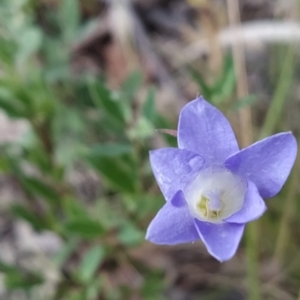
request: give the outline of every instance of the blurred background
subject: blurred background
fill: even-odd
[[[231,121],[242,148],[273,133],[291,130],[299,138],[300,120],[299,48],[300,42],[300,1],[295,0],[75,0],[0,0],[0,300],[7,300],[124,300],[223,300],[264,299],[285,300],[300,299],[300,225],[299,178],[300,166],[297,162],[287,183],[278,196],[267,201],[268,211],[260,220],[249,224],[236,256],[222,265],[209,255],[201,242],[171,247],[153,245],[144,240],[146,228],[164,201],[150,169],[148,150],[166,146],[176,146],[176,137],[156,131],[156,129],[176,129],[178,114],[183,105],[200,95],[222,110]]]

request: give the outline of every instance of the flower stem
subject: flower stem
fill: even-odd
[[[295,209],[295,203],[297,191],[297,187],[299,180],[298,176],[299,160],[297,160],[293,171],[292,172],[291,180],[289,186],[287,197],[284,206],[283,213],[278,232],[277,242],[276,240],[273,262],[281,266],[283,261],[284,255],[286,253],[286,249],[289,242],[289,236],[290,238],[289,232],[290,220],[292,219]]]
[[[257,300],[261,299],[260,290],[259,270],[258,261],[258,253],[257,248],[259,237],[258,239],[259,225],[259,221],[249,223],[246,229],[246,250],[247,268],[248,290],[248,300]]]
[[[287,51],[285,56],[281,67],[281,71],[273,98],[269,108],[262,128],[260,132],[260,138],[263,138],[273,133],[274,130],[282,114],[283,108],[284,103],[290,91],[290,88],[293,80],[293,76],[295,71],[295,57],[296,49],[295,45],[290,45]]]

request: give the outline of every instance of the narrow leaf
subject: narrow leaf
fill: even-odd
[[[103,110],[112,118],[119,123],[124,124],[124,117],[120,106],[117,101],[114,100],[111,93],[109,89],[108,90],[102,82],[96,82],[91,80],[89,81],[88,82],[88,89],[92,100],[97,108]]]
[[[103,176],[112,186],[122,191],[130,193],[135,193],[135,188],[136,182],[135,184],[136,176],[134,170],[129,170],[122,161],[123,160],[107,156],[89,156],[88,160],[94,169],[99,172],[99,174]]]
[[[122,243],[127,246],[134,246],[139,244],[144,240],[144,236],[143,232],[134,226],[133,224],[128,223],[123,225],[118,235],[119,238]]]
[[[153,122],[155,118],[155,88],[153,87],[151,87],[148,92],[148,94],[145,102],[143,108],[143,113],[144,117],[148,119],[149,121]]]
[[[68,241],[60,251],[55,255],[53,259],[57,264],[60,267],[65,263],[78,246],[78,239],[74,238],[73,239],[69,239]]]
[[[94,145],[90,150],[89,155],[90,156],[106,156],[115,157],[132,152],[132,146],[129,144],[105,143],[107,144]]]
[[[79,0],[61,0],[60,9],[60,19],[59,19],[63,37],[66,42],[71,42],[76,36],[77,30],[79,29],[80,21],[80,13]]]
[[[47,226],[42,218],[28,210],[27,208],[17,204],[15,205],[13,205],[11,209],[11,213],[15,216],[24,220],[31,224],[32,227],[36,230],[42,230],[47,228]]]
[[[29,289],[36,285],[40,285],[44,281],[42,277],[38,274],[30,273],[24,274],[20,272],[16,271],[12,271],[14,272],[8,272],[5,276],[5,284],[6,288],[10,290],[17,289]]]
[[[198,85],[201,91],[201,95],[202,93],[204,97],[205,98],[209,101],[213,93],[210,87],[206,83],[202,76],[199,72],[192,68],[189,68],[189,71],[192,78]]]
[[[143,78],[141,72],[137,71],[132,73],[127,77],[127,78],[123,84],[122,88],[122,92],[124,95],[128,100],[132,100],[133,98],[140,88],[142,84]]]
[[[71,234],[72,234],[83,237],[84,238],[96,238],[102,235],[105,231],[105,230],[101,224],[96,221],[86,218],[79,218],[77,219],[69,220],[64,226],[65,230]]]
[[[105,252],[103,248],[99,246],[96,246],[92,248],[84,255],[79,268],[79,276],[81,280],[81,281],[86,283],[93,279],[94,276],[100,264],[103,260],[105,256]]]
[[[21,177],[21,181],[27,191],[31,193],[39,196],[43,198],[51,203],[56,203],[58,202],[60,198],[59,196],[54,189],[50,187],[38,179],[33,177],[27,177],[23,176],[25,177]]]

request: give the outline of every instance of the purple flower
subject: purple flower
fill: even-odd
[[[201,239],[206,246],[209,253],[221,262],[230,259],[235,253],[244,231],[245,223],[257,219],[265,212],[266,208],[263,198],[273,197],[280,191],[290,172],[295,160],[297,152],[297,144],[295,138],[290,132],[280,133],[264,139],[240,151],[233,131],[229,123],[220,111],[200,97],[186,105],[180,112],[178,128],[178,148],[166,148],[150,151],[150,161],[157,182],[166,200],[166,204],[162,207],[150,224],[145,238],[156,244],[166,244],[170,245],[191,242]]]

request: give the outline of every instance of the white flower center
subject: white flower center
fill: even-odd
[[[227,218],[241,209],[243,205],[246,191],[246,184],[242,179],[225,169],[206,169],[201,172],[187,187],[184,192],[190,211],[193,217],[203,221],[214,223],[221,223]]]

